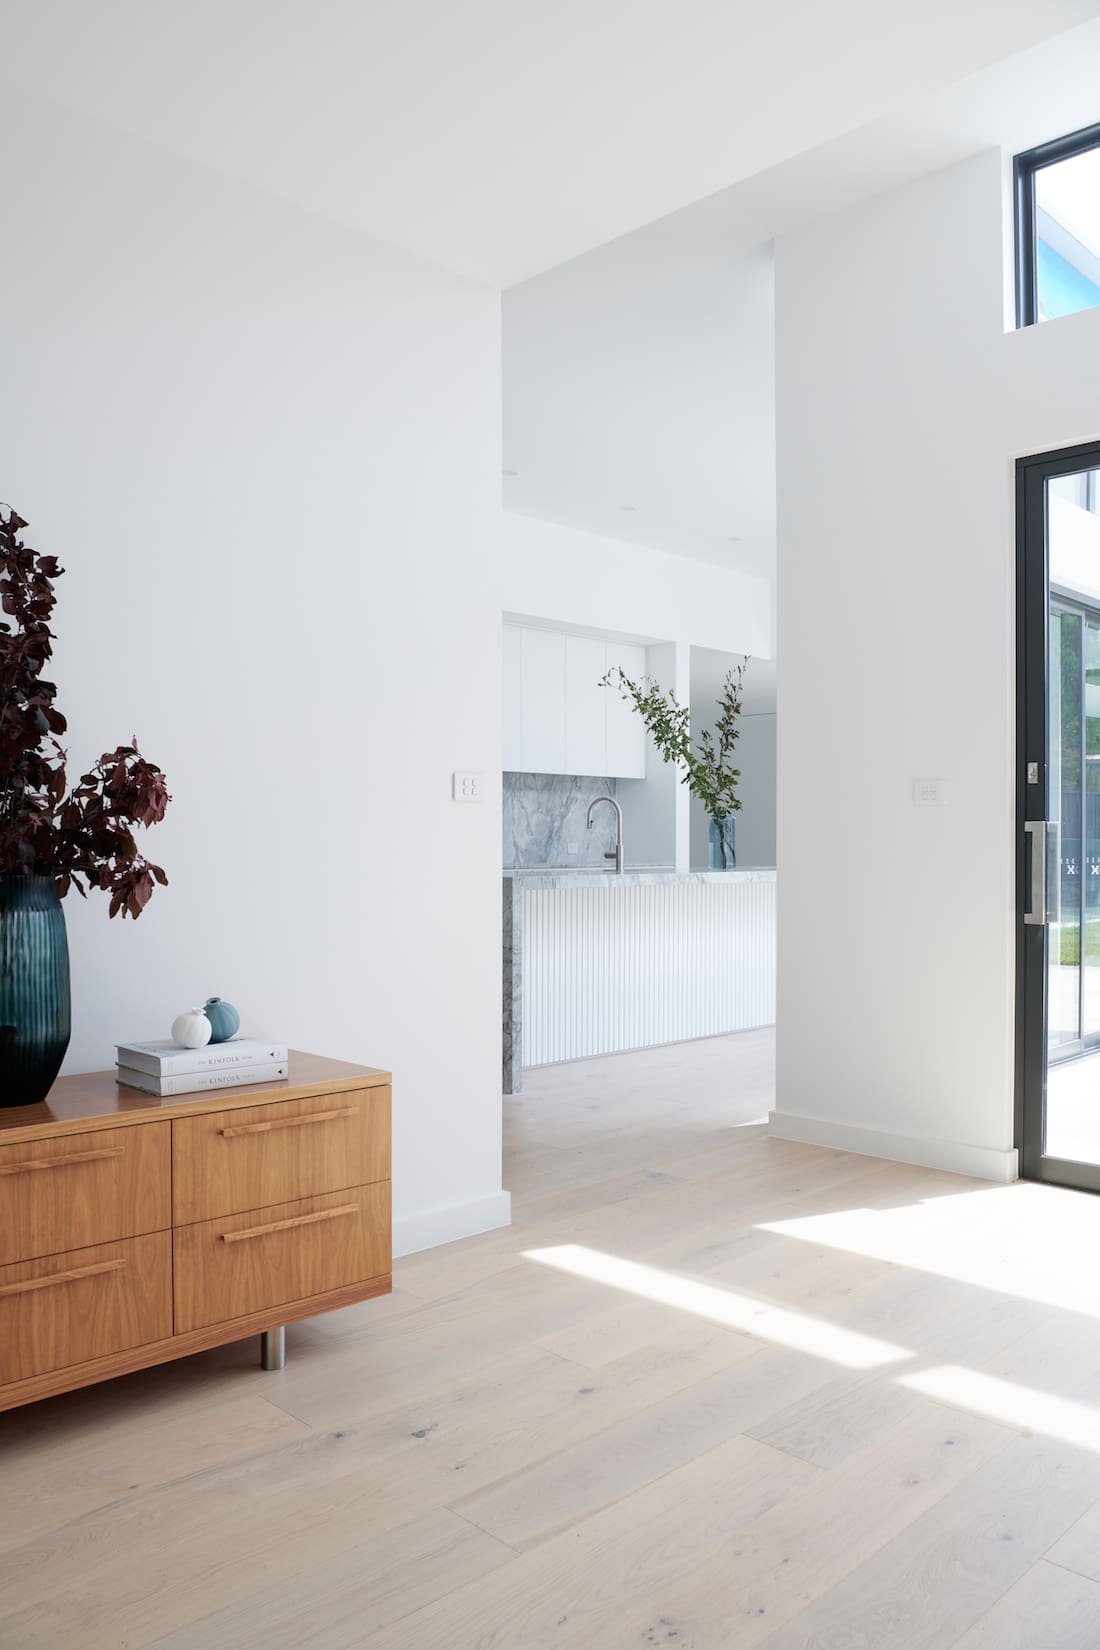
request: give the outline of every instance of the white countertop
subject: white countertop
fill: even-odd
[[[740,867],[727,871],[706,870],[678,872],[666,867],[628,867],[622,874],[597,866],[574,867],[531,867],[505,868],[502,873],[504,878],[521,882],[525,888],[553,888],[573,886],[639,886],[659,884],[690,883],[732,884],[776,880],[775,867]]]

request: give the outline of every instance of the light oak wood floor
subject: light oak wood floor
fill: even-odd
[[[1097,1650],[1100,1629],[1100,1200],[1035,1186],[1002,1187],[765,1138],[773,1055],[767,1032],[537,1072],[524,1098],[507,1101],[507,1182],[515,1196],[515,1226],[399,1262],[394,1296],[290,1329],[288,1369],[264,1376],[248,1342],[0,1417],[0,1647],[19,1650],[669,1650]]]

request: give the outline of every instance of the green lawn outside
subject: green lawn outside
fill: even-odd
[[[1058,961],[1066,966],[1078,965],[1080,958],[1078,924],[1060,926],[1058,933]],[[1092,918],[1087,920],[1085,927],[1085,966],[1100,965],[1100,918]]]

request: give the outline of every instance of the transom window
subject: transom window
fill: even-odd
[[[1017,318],[1020,327],[1100,306],[1100,124],[1034,148],[1016,158]]]

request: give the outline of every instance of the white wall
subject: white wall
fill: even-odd
[[[691,644],[768,657],[773,653],[772,581],[731,571],[721,566],[505,511],[503,518],[503,606],[506,612],[649,640],[680,640]]]
[[[779,542],[778,623],[784,665],[779,691],[779,1054],[776,1132],[1002,1177],[1013,1175],[1014,561],[1013,458],[1100,435],[1100,311],[1006,333],[1007,161],[991,152],[784,237],[777,246]],[[932,776],[946,779],[946,807],[914,808],[911,781]]]
[[[72,770],[132,733],[168,773],[175,801],[147,846],[172,879],[137,925],[108,922],[103,898],[68,899],[75,1021],[68,1070],[109,1065],[115,1038],[163,1035],[178,1010],[215,992],[239,1004],[246,1024],[307,1048],[394,1069],[397,1247],[410,1248],[507,1220],[500,1173],[499,842],[499,298],[199,168],[8,91],[0,114],[0,181],[14,242],[4,270],[1,495],[31,521],[30,543],[62,557],[56,674],[71,727]],[[485,806],[453,806],[449,778],[454,767],[485,770]]]
[[[737,822],[737,861],[744,866],[774,866],[776,858],[777,715],[773,713],[745,714],[742,724],[738,755],[745,781],[744,805]]]

